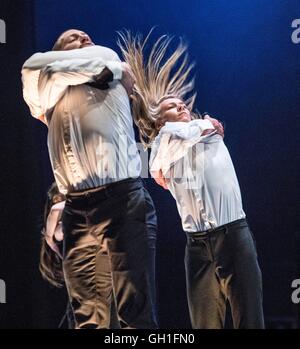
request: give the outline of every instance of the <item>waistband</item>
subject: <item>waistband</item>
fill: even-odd
[[[215,228],[209,229],[204,231],[194,232],[185,232],[187,237],[190,238],[198,238],[205,237],[209,235],[221,232],[230,228],[232,228],[243,225],[243,223],[246,227],[248,224],[247,220],[246,218],[242,218],[226,224],[219,226]]]
[[[112,196],[121,195],[127,192],[138,189],[144,187],[141,177],[135,178],[130,178],[123,180],[106,184],[98,187],[85,190],[71,192],[66,195],[66,205],[79,206],[92,203],[101,201],[107,199]]]

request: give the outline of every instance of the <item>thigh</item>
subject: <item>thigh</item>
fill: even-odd
[[[221,291],[219,281],[216,275],[216,262],[212,260],[209,246],[203,242],[195,245],[186,247],[185,263],[186,273],[186,279],[188,303],[192,326],[194,328],[202,329],[217,328],[222,328],[224,324],[226,303],[224,295]]]
[[[262,287],[262,277],[260,268],[258,263],[255,242],[252,234],[248,226],[244,225],[234,231],[231,235],[232,259],[232,276],[227,285],[227,293],[231,307],[234,325],[237,328],[263,328]]]
[[[63,245],[63,252],[64,260],[68,258],[69,253],[74,249],[80,248],[86,245],[96,245],[97,243],[93,228],[89,222],[87,218],[88,212],[86,208],[82,209],[75,209],[70,206],[66,203],[62,216],[62,224],[64,236]]]
[[[121,253],[126,252],[130,253],[131,251],[136,250],[139,245],[142,250],[146,251],[147,247],[147,221],[146,210],[147,208],[145,194],[143,188],[139,188],[131,191],[118,197],[114,197],[110,199],[108,210],[109,211],[108,224],[104,230],[104,235],[107,240],[109,252]]]
[[[65,282],[68,292],[71,305],[74,312],[75,324],[75,328],[97,328],[99,325],[99,321],[96,304],[97,296],[96,273],[96,256],[98,248],[97,240],[91,233],[90,227],[87,223],[85,211],[75,210],[70,207],[65,207],[62,218],[64,234],[64,243],[63,266]]]
[[[146,212],[146,200],[143,188],[129,192],[118,200],[124,204],[114,214],[112,221],[105,234],[108,245],[108,251],[111,263],[114,290],[116,298],[117,308],[120,319],[124,327],[141,328],[152,328],[156,327],[155,317],[153,303],[153,291],[152,287],[153,279],[153,264],[149,263],[151,251],[156,251],[150,246],[148,237],[149,229],[147,225]]]
[[[193,299],[201,298],[209,296],[213,293],[217,292],[219,287],[217,281],[215,273],[215,264],[211,256],[211,251],[208,238],[204,240],[196,240],[192,243],[188,243],[185,250],[185,265],[186,275],[187,289],[189,296]],[[205,289],[208,292],[204,292]]]

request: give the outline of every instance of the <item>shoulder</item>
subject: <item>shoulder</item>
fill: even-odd
[[[98,56],[105,56],[106,59],[113,60],[120,60],[119,56],[118,55],[113,49],[103,46],[96,45],[94,46],[93,46],[81,49],[82,50],[89,50],[86,52],[91,52],[93,55]]]

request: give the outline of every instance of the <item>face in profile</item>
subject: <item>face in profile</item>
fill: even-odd
[[[65,32],[60,36],[58,40],[60,44],[60,49],[63,50],[67,50],[78,49],[86,47],[95,45],[92,41],[88,34],[82,31],[74,29],[72,29]]]
[[[168,121],[169,122],[176,122],[180,121],[183,122],[187,122],[191,121],[191,116],[190,111],[182,100],[178,98],[168,98],[166,99],[160,103],[160,110],[161,110],[159,119],[163,120],[164,123]]]

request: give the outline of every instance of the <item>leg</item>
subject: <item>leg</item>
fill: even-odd
[[[110,203],[111,220],[105,235],[107,239],[109,255],[111,262],[114,292],[116,299],[118,315],[123,328],[156,328],[157,326],[152,296],[153,289],[151,285],[154,279],[153,271],[148,270],[153,267],[153,254],[154,248],[149,248],[148,230],[146,222],[146,218],[147,206],[143,187],[131,191],[115,199],[111,198]]]
[[[64,255],[63,266],[65,279],[70,301],[74,315],[76,329],[87,328],[109,328],[110,311],[109,296],[111,292],[111,281],[104,280],[100,288],[102,293],[99,295],[99,285],[97,282],[99,274],[103,273],[101,264],[97,263],[97,258],[99,261],[99,243],[87,221],[87,216],[85,211],[73,210],[69,206],[64,212],[63,216],[64,236]]]
[[[188,302],[192,326],[195,329],[218,329],[223,328],[225,318],[226,302],[224,294],[221,291],[219,281],[216,275],[216,264],[213,259],[213,255],[208,237],[200,239],[196,238],[192,240],[188,239],[186,250],[185,262],[186,274],[187,292]]]
[[[225,251],[229,257],[227,265],[231,270],[229,274],[232,276],[223,284],[227,286],[225,291],[228,297],[232,313],[234,328],[255,329],[259,329],[264,328],[264,323],[262,301],[262,278],[257,259],[257,255],[254,241],[246,221],[233,227],[229,227],[226,236],[226,245],[227,251]]]
[[[151,291],[151,296],[156,318],[157,318],[156,294],[156,277],[155,279],[156,271],[156,246],[157,224],[157,220],[156,211],[151,197],[146,189],[144,189],[145,198],[146,206],[146,219],[147,233],[148,247],[149,255],[148,260],[149,276]]]
[[[96,280],[98,300],[99,299],[101,300],[97,302],[97,309],[98,319],[110,319],[106,324],[107,328],[114,329],[120,329],[120,324],[118,320],[115,303],[115,298],[113,293],[112,280],[111,267],[109,258],[107,252],[99,251],[96,258]],[[109,310],[109,318],[107,314]]]

